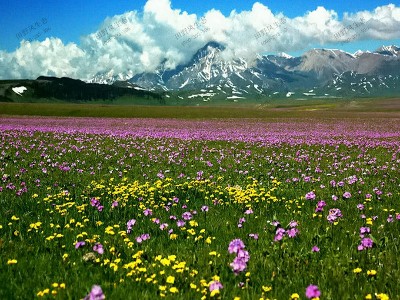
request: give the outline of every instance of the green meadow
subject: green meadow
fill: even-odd
[[[398,101],[385,99],[377,101],[361,100],[356,103],[289,103],[239,107],[167,107],[46,104],[1,104],[0,201],[0,299],[82,299],[90,293],[93,285],[99,285],[107,299],[400,299],[399,240],[400,221],[399,166]],[[198,128],[182,128],[182,137],[149,137],[145,131],[139,138],[124,134],[100,134],[77,129],[61,130],[51,126],[46,130],[6,128],[8,118],[19,118],[22,125],[30,115],[70,117],[144,118],[136,125],[139,131],[146,128],[147,118],[174,118],[178,127],[184,119],[203,119],[211,137],[224,130],[217,121],[225,119],[237,132],[226,138],[182,138],[188,132],[195,134]],[[242,118],[254,119],[250,128],[278,138],[267,142],[251,140],[252,129],[243,133],[235,122],[248,122]],[[285,127],[285,123],[303,125],[304,141]],[[314,285],[321,295],[307,296],[306,290]],[[244,245],[233,250],[229,244],[240,239]],[[110,130],[119,121],[110,119]],[[281,141],[274,128],[281,128]]]

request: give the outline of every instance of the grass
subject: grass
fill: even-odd
[[[258,118],[303,117],[306,115],[314,118],[335,117],[339,114],[344,117],[351,117],[356,114],[381,112],[385,113],[400,112],[400,99],[394,98],[383,98],[381,99],[358,99],[349,101],[343,100],[315,100],[305,101],[283,100],[276,100],[260,105],[251,104],[237,105],[215,106],[161,106],[125,105],[87,104],[45,103],[0,103],[0,115],[58,116],[69,117],[105,117],[128,118],[182,118],[186,119],[197,118]]]
[[[370,294],[373,299],[398,299],[400,295],[400,279],[398,258],[400,221],[395,218],[400,214],[399,196],[398,148],[386,144],[370,146],[368,138],[359,143],[351,141],[352,133],[337,144],[324,143],[308,144],[264,144],[247,142],[136,138],[78,133],[43,132],[10,130],[0,132],[3,147],[0,154],[0,299],[22,299],[43,298],[80,299],[90,292],[92,285],[99,284],[108,299],[219,299],[289,299],[297,293],[305,300],[305,289],[311,284],[317,285],[322,294],[321,299],[362,299]],[[239,108],[209,110],[205,108],[166,108],[150,111],[149,107],[131,107],[134,116],[172,116],[190,118],[210,117],[262,116],[260,110]],[[231,264],[237,254],[227,252],[232,239],[242,239],[250,256],[245,270],[234,273]],[[64,109],[63,114],[90,112],[88,106],[33,106],[29,111],[46,107],[41,113],[57,113]],[[373,247],[360,251],[360,227],[369,227],[372,232],[364,236],[373,239]],[[372,130],[377,123],[384,124],[387,120],[377,114],[373,120],[359,120],[360,130]],[[280,226],[286,230],[297,228],[296,237],[283,236],[281,240],[275,240]],[[340,209],[343,216],[331,223],[326,219],[332,208]],[[211,293],[208,285],[213,281],[220,281],[224,286],[218,293]],[[286,112],[308,122],[303,111]],[[119,108],[107,107],[107,116],[114,115]],[[307,200],[305,195],[313,191],[316,196],[315,200]],[[128,234],[127,221],[137,220]],[[105,253],[97,253],[94,247],[100,243]],[[150,234],[149,240],[137,241],[142,234]],[[100,105],[92,108],[98,114],[105,111]],[[326,205],[316,212],[317,203],[323,200]],[[186,225],[178,226],[177,220],[184,220]],[[312,246],[319,246],[319,252],[312,252]],[[76,249],[76,243],[85,241],[84,245]],[[352,193],[348,200],[343,196],[346,192]],[[322,118],[312,120],[313,125]],[[248,234],[258,234],[256,239]]]

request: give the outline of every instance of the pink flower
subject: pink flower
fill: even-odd
[[[309,285],[306,289],[306,297],[310,299],[315,298],[316,298],[320,297],[321,293],[318,288],[318,286],[314,285]]]
[[[182,218],[185,220],[191,220],[193,216],[192,215],[190,212],[185,212],[182,214]]]
[[[361,240],[361,244],[358,246],[358,250],[361,251],[368,248],[372,248],[373,247],[373,243],[372,239],[368,238],[364,238]]]
[[[75,249],[77,249],[84,246],[85,244],[85,242],[83,241],[79,241],[75,243]]]
[[[314,192],[312,191],[310,192],[309,192],[305,195],[305,199],[308,200],[315,200],[316,196]]]
[[[213,281],[212,281],[209,286],[209,288],[210,292],[214,290],[219,290],[223,288],[223,285],[217,280]]]
[[[292,238],[296,237],[297,233],[298,235],[299,230],[296,228],[290,228],[292,229],[288,229],[286,232],[289,237]]]
[[[93,251],[98,252],[96,253],[103,254],[104,252],[103,245],[99,243],[96,243],[93,247]]]
[[[229,254],[230,253],[237,253],[241,250],[245,248],[245,246],[242,240],[240,239],[235,239],[231,241],[228,247]]]
[[[105,295],[104,295],[102,290],[100,286],[96,285],[93,285],[91,290],[89,294],[83,299],[86,300],[103,300],[105,299]]]
[[[343,198],[347,199],[351,198],[352,194],[351,196],[351,193],[346,191],[343,195]]]
[[[313,252],[319,252],[320,250],[320,248],[315,245],[314,245],[311,250]]]
[[[254,238],[256,240],[258,240],[259,236],[258,234],[254,234],[252,233],[247,236]]]
[[[281,228],[279,228],[276,230],[276,234],[274,238],[274,241],[278,241],[282,240],[285,233],[286,232],[285,229]]]

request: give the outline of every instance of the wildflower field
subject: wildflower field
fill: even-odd
[[[0,119],[0,299],[159,299],[383,299],[400,299],[399,233],[400,229],[400,119],[395,113],[383,115],[367,114],[352,118],[313,119],[305,117],[261,120],[257,119],[139,119],[26,117],[4,117]]]

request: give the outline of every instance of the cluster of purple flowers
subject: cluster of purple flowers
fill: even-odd
[[[330,209],[328,214],[327,219],[330,223],[332,223],[336,222],[336,220],[342,217],[342,214],[340,209],[336,208],[331,208],[333,209]]]
[[[316,196],[314,192],[315,191],[310,191],[312,192],[308,192],[305,196],[305,199],[308,200],[315,200]]]
[[[136,221],[135,219],[132,219],[128,221],[127,224],[127,231],[125,231],[129,234],[131,233],[133,225],[134,226],[136,222]]]
[[[141,243],[146,240],[150,239],[150,235],[148,234],[143,234],[139,236],[137,238],[136,236],[136,241],[137,243]]]
[[[286,234],[289,238],[293,238],[297,236],[299,232],[298,227],[297,229],[298,224],[296,221],[292,221],[288,224],[288,228],[285,230],[284,228],[280,227],[280,223],[278,221],[274,221],[272,224],[276,227],[275,238],[274,236],[274,241],[281,241]]]
[[[326,206],[326,202],[322,200],[320,202],[319,200],[316,206],[315,212],[322,212],[324,207]]]
[[[94,197],[92,199],[91,197],[90,203],[91,201],[91,206],[97,208],[99,212],[100,211],[101,212],[103,210],[104,206],[102,206],[99,200]]]
[[[371,233],[371,231],[369,227],[361,227],[360,230],[360,235],[361,241],[359,245],[358,246],[358,250],[360,251],[364,250],[368,248],[372,248],[373,246],[373,240],[370,238],[365,236]]]
[[[244,250],[245,246],[242,240],[240,239],[235,239],[230,242],[228,249],[228,252],[232,254],[236,254],[236,256],[232,263],[229,265],[231,266],[233,271],[236,275],[245,270],[246,270],[247,266],[247,262],[249,261],[250,257],[248,251]]]

